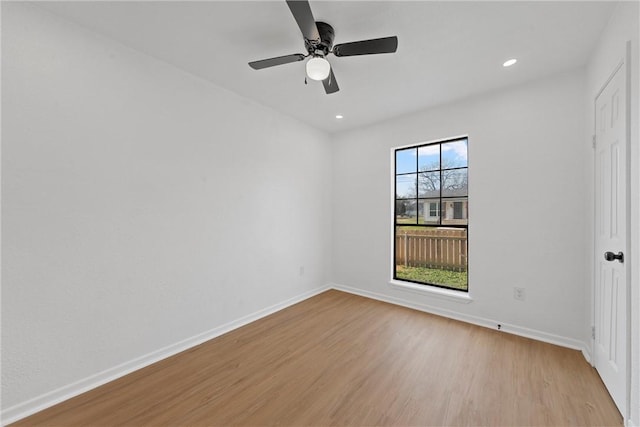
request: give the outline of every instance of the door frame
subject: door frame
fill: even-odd
[[[592,192],[593,200],[592,243],[591,259],[592,267],[591,306],[591,325],[593,331],[595,327],[596,294],[597,266],[595,261],[598,256],[595,243],[596,239],[596,202],[595,193],[596,189],[595,174],[596,165],[595,146],[595,140],[597,121],[597,113],[596,104],[597,100],[618,71],[622,69],[625,74],[625,127],[626,141],[625,178],[626,184],[625,201],[627,237],[624,250],[625,258],[624,266],[625,270],[626,308],[626,334],[625,338],[626,368],[627,375],[625,379],[625,413],[621,414],[623,418],[623,425],[627,425],[631,414],[631,383],[630,379],[632,351],[631,310],[632,295],[631,288],[631,266],[633,257],[631,251],[631,146],[631,80],[631,66],[630,62],[631,54],[631,42],[627,40],[624,54],[595,95],[592,103],[593,119],[592,140],[594,156],[592,168],[593,174],[593,185]],[[591,357],[590,363],[595,369],[595,334],[591,333]]]

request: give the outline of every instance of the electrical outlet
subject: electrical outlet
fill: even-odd
[[[523,288],[518,287],[514,287],[513,293],[514,299],[522,301],[526,300],[525,299],[525,289]]]

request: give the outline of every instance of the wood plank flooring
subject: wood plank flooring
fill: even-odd
[[[397,426],[484,425],[516,426],[521,425],[622,425],[622,419],[597,374],[579,352],[332,290],[305,301],[22,420],[16,426],[39,425],[59,426],[166,425],[210,426],[215,425],[393,425]]]

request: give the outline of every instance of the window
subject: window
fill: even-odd
[[[453,218],[456,219],[463,219],[463,202],[457,201],[459,202],[453,202],[453,207],[454,211]]]
[[[468,291],[467,259],[468,203],[468,165],[467,152],[468,140],[466,137],[395,149],[394,228],[394,279],[464,291]]]
[[[429,218],[438,218],[439,216],[439,203],[437,202],[430,202],[429,205]]]

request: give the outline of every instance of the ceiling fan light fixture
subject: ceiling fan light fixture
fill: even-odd
[[[325,80],[329,76],[331,68],[329,62],[325,59],[321,57],[313,57],[307,62],[306,67],[306,73],[309,78],[313,80],[320,81]]]

